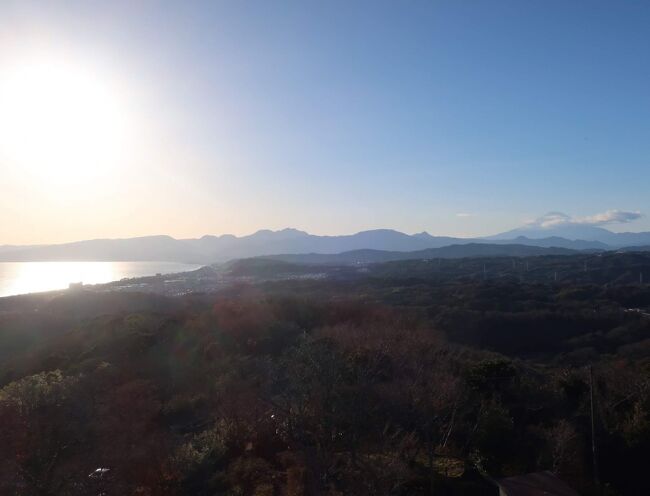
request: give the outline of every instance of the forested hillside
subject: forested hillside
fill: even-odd
[[[545,284],[516,281],[462,280],[437,282],[420,278],[390,277],[387,271],[381,278],[271,281],[255,284],[235,284],[217,293],[172,298],[134,293],[95,293],[88,291],[0,299],[0,493],[28,495],[338,495],[497,494],[490,478],[550,469],[583,494],[646,495],[650,489],[644,470],[650,443],[650,317],[650,289],[640,285]],[[594,483],[589,386],[593,385],[599,488]]]

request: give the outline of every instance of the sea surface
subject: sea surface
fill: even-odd
[[[143,261],[141,262],[0,262],[0,297],[14,295],[55,290],[68,288],[70,283],[97,284],[120,280],[126,278],[140,277],[188,271],[196,269],[201,265],[196,265],[168,262],[151,262]]]

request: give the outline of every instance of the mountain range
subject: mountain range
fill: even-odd
[[[474,257],[522,257],[548,255],[570,255],[580,253],[580,251],[566,248],[552,247],[545,247],[516,244],[468,243],[414,251],[391,251],[367,249],[355,250],[334,254],[289,254],[265,256],[259,258],[301,265],[344,265],[378,263],[406,260],[417,260],[448,259]]]
[[[628,247],[642,247],[650,245],[650,232],[632,233],[615,233],[601,227],[570,224],[546,228],[527,226],[484,238],[461,238],[431,235],[426,232],[409,235],[395,230],[383,229],[364,231],[355,234],[335,236],[321,236],[290,228],[277,231],[262,230],[250,235],[239,237],[232,235],[213,236],[209,235],[196,239],[176,239],[166,235],[119,239],[99,239],[52,245],[16,246],[0,246],[0,261],[168,261],[205,264],[256,256],[302,254],[338,254],[358,250],[372,250],[392,252],[409,252],[475,243],[498,245],[515,245],[574,250],[607,250]]]
[[[551,236],[565,239],[590,241],[603,243],[611,248],[615,248],[638,245],[646,245],[650,244],[650,232],[628,232],[616,233],[599,226],[575,222],[566,222],[548,227],[543,227],[537,224],[528,225],[521,227],[492,236],[488,236],[486,240],[508,240],[521,236],[533,239],[545,238]]]

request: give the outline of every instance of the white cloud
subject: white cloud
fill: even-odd
[[[455,213],[456,217],[465,218],[470,217],[473,215],[469,213]]]
[[[622,223],[629,223],[642,217],[642,215],[639,211],[629,212],[631,211],[609,210],[608,211],[581,219],[581,223],[595,225],[602,225]]]
[[[613,224],[629,223],[644,216],[638,211],[607,210],[608,211],[590,216],[582,217],[573,217],[561,212],[550,212],[534,220],[528,222],[526,225],[530,227],[549,228],[567,225],[582,225],[601,226]]]
[[[571,217],[561,212],[550,212],[534,220],[527,222],[527,225],[533,227],[549,228],[560,225],[564,225],[573,223]]]

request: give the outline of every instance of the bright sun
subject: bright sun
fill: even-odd
[[[100,179],[104,175],[114,173],[120,164],[128,141],[130,120],[120,94],[99,72],[87,67],[78,66],[61,59],[36,58],[0,68],[0,158],[5,166],[13,167],[53,186],[72,185]]]

